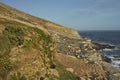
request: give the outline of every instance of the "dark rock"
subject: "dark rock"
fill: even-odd
[[[103,61],[110,63],[113,61],[108,57],[104,55],[102,57]]]
[[[120,74],[120,69],[112,66],[111,64],[104,62],[102,62],[103,69],[107,72],[108,80],[119,80],[120,79],[119,72]]]
[[[80,77],[76,76],[76,80],[81,80]]]
[[[44,80],[44,77],[40,77],[40,80]]]
[[[52,63],[51,65],[50,63],[50,68],[53,69],[57,68],[56,67],[56,65]]]
[[[94,42],[93,43],[93,48],[97,50],[106,49],[114,49],[116,47],[114,46],[109,44],[105,44]]]
[[[115,58],[120,58],[120,56],[116,55],[112,56]]]

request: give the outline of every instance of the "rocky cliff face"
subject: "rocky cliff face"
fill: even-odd
[[[0,3],[0,80],[83,80],[87,79],[92,80],[108,80],[109,78],[106,67],[107,64],[103,61],[102,56],[94,49],[90,40],[87,40],[83,38],[79,35],[77,31],[46,20],[33,16],[17,10],[6,5],[2,3]],[[115,78],[118,80],[119,76]],[[114,76],[113,74],[110,75]]]

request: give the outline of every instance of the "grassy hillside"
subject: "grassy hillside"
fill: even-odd
[[[42,27],[46,29],[51,33],[55,33],[65,35],[69,37],[76,38],[80,38],[79,34],[74,30],[58,24],[52,22],[44,19],[33,16],[17,10],[13,8],[2,3],[0,3],[0,13],[2,16],[9,17],[9,19],[19,20],[19,21],[23,22],[28,23],[34,26],[38,26]]]
[[[15,52],[14,50],[12,51],[13,48],[19,48],[18,51],[20,49],[25,51],[23,53],[18,55],[18,56],[21,55],[27,54],[26,50],[27,51],[28,51],[32,49],[37,49],[35,50],[41,49],[45,49],[37,52],[42,53],[41,56],[43,57],[44,63],[45,65],[46,63],[44,62],[48,62],[46,61],[45,60],[46,56],[51,55],[51,51],[48,52],[50,52],[48,55],[47,50],[51,50],[49,49],[50,47],[51,45],[52,47],[52,42],[51,38],[42,31],[36,28],[32,28],[26,25],[13,21],[8,20],[3,18],[1,18],[0,21],[1,26],[0,27],[3,27],[4,25],[4,29],[3,29],[1,34],[0,37],[0,53],[1,51],[0,57],[1,55],[0,59],[1,63],[2,64],[0,69],[1,69],[2,78],[6,78],[7,75],[10,71],[11,70],[15,67],[20,67],[15,64],[21,64],[16,62],[18,61],[17,59],[19,58],[14,57],[16,60],[12,63],[9,58],[16,55],[18,53],[20,52]],[[52,62],[52,56],[47,57],[49,58],[49,62],[51,62],[50,65]],[[46,45],[50,46],[48,48],[47,48],[44,46]],[[16,54],[10,53],[12,52],[16,53]],[[2,76],[5,75],[5,77]],[[20,60],[21,61],[24,59]],[[41,44],[40,42],[41,40]],[[19,47],[20,46],[22,47]],[[45,48],[42,48],[43,47]]]
[[[65,30],[72,31],[74,32],[74,30],[70,29],[43,19],[39,18],[33,16],[17,10],[13,8],[2,3],[0,3],[0,80],[36,80],[34,79],[41,80],[45,79],[52,80],[56,79],[60,80],[64,80],[72,78],[76,80],[76,77],[70,72],[66,71],[66,69],[64,69],[60,63],[55,60],[56,49],[56,45],[54,40],[53,39],[53,33],[57,33],[62,35],[66,34]],[[58,30],[61,29],[61,31]],[[71,33],[70,36],[71,38]],[[57,69],[56,67],[57,64]]]
[[[62,77],[66,77],[65,79],[69,78],[69,76],[74,76],[72,77],[75,78],[76,78],[72,73],[68,72],[64,69],[63,68],[58,66],[59,67],[55,68],[57,63],[56,62],[54,56],[56,52],[55,45],[55,43],[51,36],[38,28],[34,27],[12,20],[11,20],[4,18],[0,18],[0,79],[5,80],[28,80],[33,79],[42,80],[42,78],[51,79],[49,80],[59,79],[61,80]],[[67,73],[68,76],[62,74],[64,74],[64,73],[60,73],[63,72],[66,71],[65,73]],[[53,72],[54,72],[58,73],[57,77]],[[59,64],[60,66],[60,63]]]
[[[103,61],[101,54],[100,54],[93,48],[91,40],[88,40],[81,37],[78,33],[78,32],[72,29],[63,26],[44,19],[38,18],[34,16],[25,13],[21,11],[15,9],[2,3],[0,3],[0,80],[109,80],[108,76],[109,76],[107,69],[105,71],[105,67],[108,67],[103,65],[104,63],[106,66],[106,62]],[[112,72],[111,75],[115,77]]]

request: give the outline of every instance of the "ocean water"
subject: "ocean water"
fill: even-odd
[[[83,36],[92,40],[93,41],[106,44],[113,45],[116,47],[113,49],[106,49],[102,50],[102,53],[113,61],[110,63],[115,67],[119,67],[120,69],[120,31],[79,31],[79,33]]]

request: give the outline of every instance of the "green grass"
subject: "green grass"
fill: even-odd
[[[5,55],[3,54],[8,54],[10,52],[10,48],[11,48],[9,39],[7,37],[3,35],[1,35],[0,38],[0,56]]]
[[[57,79],[59,78],[54,75],[50,74],[46,76],[49,80],[59,80]]]
[[[36,40],[33,39],[31,40],[24,41],[24,46],[23,47],[24,49],[28,49],[28,50],[32,48],[37,49],[39,49],[39,45],[36,41]]]
[[[6,80],[6,78],[10,71],[13,69],[14,65],[12,64],[11,63],[9,59],[9,54],[12,48],[16,46],[22,45],[24,42],[24,38],[25,34],[24,33],[24,29],[23,24],[18,23],[14,21],[10,21],[5,19],[0,19],[0,23],[4,25],[5,27],[5,28],[1,35],[0,36],[0,77],[4,80]]]
[[[57,61],[56,60],[57,65],[56,63],[57,67],[56,68],[59,73],[60,77],[59,76],[58,80],[79,80],[79,78],[72,73],[66,70],[64,66],[62,65]]]
[[[25,36],[23,24],[18,23],[14,21],[10,21],[5,19],[0,19],[0,23],[4,25],[5,27],[4,31],[3,32],[0,36],[0,50],[1,54],[0,55],[2,55],[6,52],[9,53],[11,49],[12,48],[16,46],[22,45],[24,42],[24,34]]]
[[[10,52],[12,48],[20,45],[24,45],[23,46],[24,49],[28,49],[28,50],[32,48],[39,50],[41,51],[39,52],[43,52],[41,57],[42,57],[44,63],[46,67],[46,69],[50,69],[49,68],[47,65],[47,64],[52,65],[53,65],[53,54],[51,50],[50,49],[51,46],[53,46],[52,41],[52,40],[51,36],[45,33],[43,33],[45,32],[41,30],[36,28],[29,27],[26,25],[19,23],[15,21],[12,21],[4,19],[0,19],[1,25],[2,23],[5,27],[4,31],[3,32],[1,36],[0,34],[0,56],[9,55]],[[10,57],[4,59],[4,61],[5,65],[1,65],[2,63],[0,64],[2,72],[0,75],[1,76],[3,76],[2,73],[7,74],[6,72],[7,69],[9,73],[9,69],[4,68],[4,67],[9,66],[12,64],[9,62],[9,58]],[[24,37],[28,35],[27,33],[31,33],[29,34],[33,36],[29,37],[32,39],[29,40],[24,40]],[[12,80],[18,80],[17,77],[18,77],[17,75],[14,75],[10,77],[14,79]],[[43,48],[43,50],[41,50],[40,46],[44,47]],[[1,56],[0,60],[3,60]],[[39,42],[42,41],[42,44]],[[33,34],[34,33],[36,34]],[[46,59],[47,58],[49,59]]]
[[[4,29],[3,35],[7,37],[10,42],[11,46],[15,46],[22,45],[24,41],[24,32],[21,27],[18,27],[10,25],[8,26],[6,26],[5,31]]]
[[[45,64],[49,63],[51,66],[53,64],[52,57],[53,55],[51,51],[50,50],[51,45],[52,47],[51,42],[52,44],[52,40],[51,36],[47,35],[41,30],[35,28],[34,30],[36,30],[34,31],[38,33],[40,38],[43,42],[44,53],[44,57],[46,54],[49,59],[49,62],[44,61],[46,62],[44,62]],[[67,71],[58,61],[56,65],[58,66],[56,68],[60,75],[60,77],[59,78],[53,75],[48,74],[48,76],[45,76],[49,78],[49,80],[54,80],[54,78],[58,79],[59,80],[79,80],[79,78],[74,75],[72,75],[74,74],[68,71]]]
[[[46,46],[53,41],[52,40],[52,39],[50,35],[46,35],[42,30],[36,28],[34,29],[36,33],[37,32],[42,40],[44,41],[45,46]]]
[[[0,77],[4,80],[5,80],[9,72],[12,70],[13,66],[9,60],[9,56],[6,54],[2,56],[0,56]]]
[[[58,71],[59,75],[59,77],[58,77],[54,75],[50,75],[50,74],[45,77],[48,77],[49,80],[80,80],[80,78],[76,76],[72,73],[66,70],[64,66],[62,64],[61,66],[61,62],[60,64],[57,60],[56,63],[56,70]]]
[[[34,31],[38,33],[41,40],[42,40],[43,43],[42,47],[43,45],[44,51],[44,58],[47,54],[48,59],[49,57],[49,62],[44,60],[45,65],[47,63],[49,63],[50,65],[54,62],[52,62],[52,57],[53,55],[51,51],[50,50],[51,45],[52,47],[51,43],[52,45],[52,39],[50,35],[45,34],[42,30],[35,28]]]

